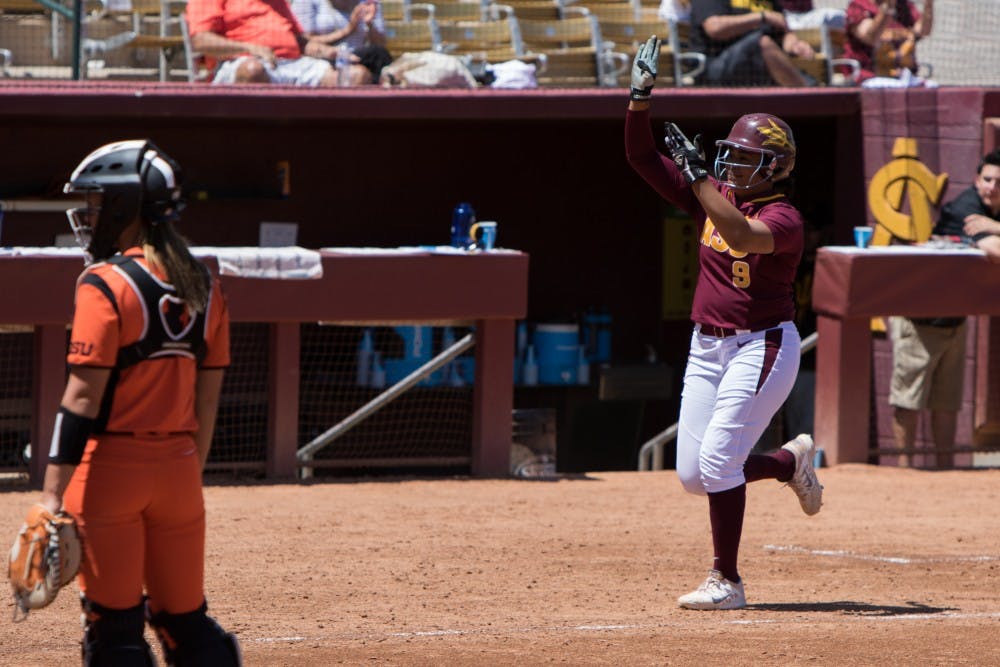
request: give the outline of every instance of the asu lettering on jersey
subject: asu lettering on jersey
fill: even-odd
[[[774,252],[765,255],[733,250],[720,235],[710,219],[705,218],[701,238],[701,266],[692,309],[692,319],[697,322],[728,328],[760,330],[794,318],[794,296],[792,287],[803,246],[803,221],[798,211],[780,194],[739,202],[732,197],[727,186],[722,187],[728,198],[736,204],[746,218],[760,221],[771,230],[775,245]]]
[[[70,365],[102,367],[112,369],[98,419],[97,432],[158,433],[190,432],[196,430],[193,391],[163,392],[162,387],[194,387],[199,368],[222,368],[229,365],[228,314],[218,284],[213,284],[206,313],[194,313],[177,297],[173,286],[149,270],[138,248],[128,253],[89,267],[78,281],[73,329],[67,359]],[[205,280],[211,280],[206,269]]]
[[[749,263],[739,260],[749,254],[744,251],[737,251],[728,246],[727,242],[717,233],[714,224],[709,217],[705,219],[701,243],[708,246],[717,252],[727,253],[736,260],[732,264],[732,277],[733,285],[744,290],[749,287],[751,280]]]

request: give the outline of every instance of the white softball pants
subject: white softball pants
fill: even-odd
[[[692,335],[681,400],[677,448],[676,471],[686,491],[701,495],[729,490],[745,483],[743,466],[752,449],[790,393],[798,371],[800,359],[800,337],[793,322],[784,322],[774,329],[739,334],[724,338],[702,335],[696,328]]]

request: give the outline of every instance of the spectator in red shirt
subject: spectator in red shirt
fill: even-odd
[[[851,0],[847,10],[847,40],[843,57],[856,59],[862,65],[857,83],[862,83],[877,76],[899,78],[905,69],[915,74],[917,69],[915,45],[918,40],[931,34],[933,19],[933,0],[924,0],[923,11],[919,11],[912,0]]]
[[[306,36],[286,0],[189,0],[186,12],[193,49],[206,55],[215,71],[213,82],[218,84],[241,83],[274,83],[304,86],[338,86],[337,71],[331,63],[336,57],[336,48]]]

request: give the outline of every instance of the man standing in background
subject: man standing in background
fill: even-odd
[[[905,451],[898,460],[901,466],[911,466],[920,410],[930,409],[931,428],[936,454],[936,468],[952,467],[958,414],[963,398],[967,330],[966,317],[914,318],[890,317],[888,330],[893,344],[893,371],[889,403],[894,407],[893,430],[895,445]],[[1000,263],[1000,148],[984,156],[973,184],[944,206],[933,231],[935,235],[961,237],[984,251],[991,262]]]

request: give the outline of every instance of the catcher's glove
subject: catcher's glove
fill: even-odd
[[[23,619],[31,609],[43,608],[53,601],[60,588],[70,582],[78,571],[81,559],[81,546],[74,520],[63,512],[54,515],[41,505],[36,503],[30,510],[10,550],[8,575],[15,599],[14,619],[18,621],[18,611]]]

